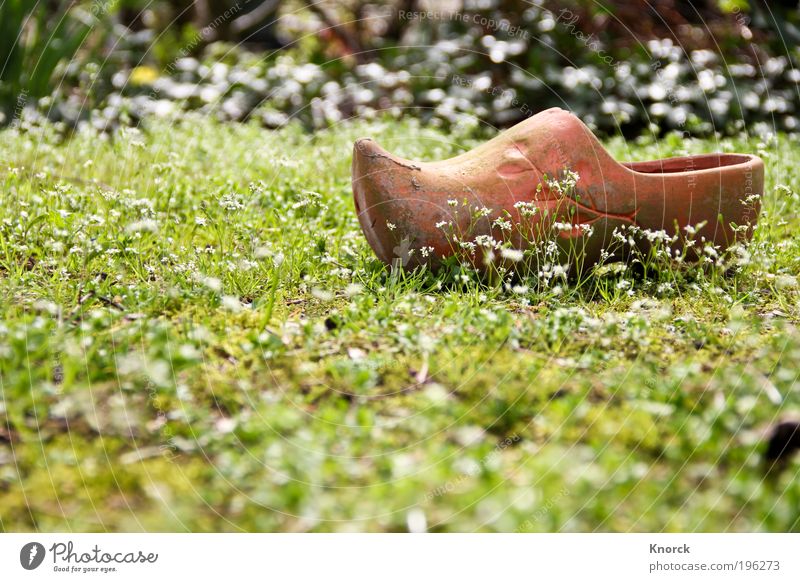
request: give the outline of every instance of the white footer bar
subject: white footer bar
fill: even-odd
[[[800,580],[800,534],[420,534],[338,534],[1,534],[0,539],[0,580],[99,580],[130,581],[153,580],[230,581],[232,576],[271,580],[311,580],[348,582],[456,580],[460,581],[573,579],[627,581],[658,580]]]

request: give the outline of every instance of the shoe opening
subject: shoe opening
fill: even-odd
[[[752,156],[739,154],[703,154],[697,155],[638,162],[624,162],[622,165],[635,172],[651,174],[688,172],[711,169],[747,163],[752,160]]]

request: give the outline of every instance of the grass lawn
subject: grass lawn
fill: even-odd
[[[717,150],[761,153],[767,164],[767,185],[759,227],[749,248],[739,249],[733,266],[686,269],[662,264],[643,278],[630,269],[596,276],[591,285],[484,284],[471,275],[390,274],[373,256],[357,224],[350,186],[350,151],[355,138],[368,135],[405,158],[440,159],[474,146],[466,128],[446,134],[411,122],[360,122],[312,135],[291,127],[274,133],[246,125],[221,125],[200,119],[151,125],[147,131],[122,131],[107,139],[86,132],[63,142],[53,133],[0,134],[0,290],[0,530],[385,531],[800,531],[800,460],[767,473],[762,458],[765,431],[778,420],[800,410],[800,333],[797,329],[800,255],[800,146],[785,136],[763,144],[758,139],[610,141],[609,147],[619,159],[642,159]]]

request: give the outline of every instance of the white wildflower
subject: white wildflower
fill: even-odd
[[[334,294],[327,290],[319,288],[314,288],[311,292],[312,296],[322,301],[329,301],[334,298]]]
[[[156,221],[151,219],[146,219],[138,221],[132,223],[127,226],[126,231],[130,233],[141,232],[155,232],[159,229]]]
[[[505,231],[510,231],[512,227],[511,222],[500,217],[498,217],[493,223],[493,225]]]
[[[221,197],[219,201],[219,205],[224,209],[231,212],[239,210],[245,207],[244,206],[236,194],[226,194]]]
[[[477,235],[474,240],[477,245],[483,247],[491,248],[495,246],[495,240],[491,236],[487,235]]]
[[[554,278],[558,278],[567,279],[567,267],[560,265],[555,265],[552,270],[552,275]]]
[[[521,250],[509,248],[505,248],[501,250],[501,255],[504,259],[509,260],[513,262],[520,262],[523,258],[523,253]]]
[[[628,280],[622,279],[616,284],[616,288],[620,290],[624,290],[628,289],[632,287],[632,283]]]
[[[534,203],[530,202],[523,202],[521,201],[514,204],[514,207],[519,210],[519,211],[522,216],[529,217],[535,215],[538,211],[538,207]]]
[[[199,276],[199,282],[209,289],[214,292],[220,292],[222,288],[222,284],[219,278],[209,276],[207,277]]]
[[[221,298],[221,304],[223,308],[233,313],[236,313],[242,310],[243,305],[236,296],[226,295]]]
[[[344,292],[347,297],[353,297],[359,295],[363,289],[361,285],[355,283],[351,283],[345,288]]]

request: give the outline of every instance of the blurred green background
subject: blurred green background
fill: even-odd
[[[748,131],[795,131],[800,110],[800,73],[797,69],[800,12],[797,3],[756,0],[657,1],[617,0],[601,2],[492,0],[425,2],[420,0],[316,2],[261,0],[132,0],[56,1],[4,0],[0,5],[0,100],[3,124],[35,123],[43,117],[61,123],[66,130],[88,123],[103,130],[136,123],[148,116],[178,116],[189,110],[201,110],[225,120],[257,119],[269,128],[296,122],[308,128],[324,128],[350,117],[414,116],[441,126],[456,123],[505,127],[551,105],[569,108],[600,132],[630,135],[676,129],[694,135]]]

